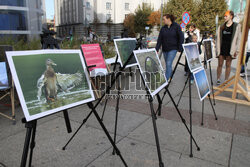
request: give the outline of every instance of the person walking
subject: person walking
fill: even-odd
[[[240,76],[245,77],[245,65],[246,67],[250,56],[250,31],[249,29],[248,34],[247,46],[246,53],[245,64],[242,64],[240,75]]]
[[[230,76],[232,59],[235,59],[239,53],[240,42],[241,34],[241,25],[234,22],[233,23],[234,13],[233,11],[227,11],[224,16],[225,23],[220,26],[219,27],[217,33],[216,48],[216,52],[218,60],[217,75],[217,85],[221,85],[221,78],[222,68],[224,61],[225,59],[226,61],[225,80],[225,81],[228,80],[229,76]]]
[[[158,38],[156,46],[157,53],[162,45],[162,49],[165,61],[166,67],[166,72],[165,74],[167,79],[169,80],[172,74],[172,64],[178,50],[178,52],[181,52],[183,50],[182,45],[184,41],[184,36],[182,31],[180,25],[175,22],[175,18],[173,15],[169,14],[165,14],[163,17],[163,20],[165,25],[161,28]]]

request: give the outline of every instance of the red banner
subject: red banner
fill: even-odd
[[[107,68],[101,51],[100,46],[99,44],[82,44],[81,47],[85,61],[87,65],[87,66],[91,66],[95,65],[95,67],[92,67],[88,68],[89,72],[90,72],[90,76],[96,75],[97,74],[102,75],[106,75],[107,73]]]

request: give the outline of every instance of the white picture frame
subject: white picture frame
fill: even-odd
[[[204,50],[204,61],[208,62],[212,61],[213,57],[213,48],[212,39],[205,39],[203,40]]]
[[[26,120],[29,121],[41,118],[53,114],[57,112],[90,102],[95,100],[93,92],[85,64],[80,50],[49,50],[17,51],[6,52],[7,57],[10,68],[16,87],[18,95]],[[52,73],[49,62],[53,61],[57,63],[57,68],[53,70],[56,74],[56,81],[54,75],[47,76],[48,69]],[[67,82],[76,82],[74,88],[70,89],[66,86],[71,85]],[[57,86],[56,87],[48,82],[48,80],[54,80]],[[59,86],[63,90],[59,93]],[[80,71],[71,74],[72,71],[76,71]],[[54,97],[52,97],[52,92],[54,92]],[[43,91],[44,90],[45,94],[43,97]],[[51,76],[54,78],[48,78]]]
[[[137,44],[136,38],[123,38],[121,39],[114,39],[114,42],[116,50],[118,57],[118,61],[121,65],[122,68],[126,62],[131,54],[133,53],[133,51],[136,47],[136,42]],[[137,63],[134,56],[130,59],[130,62],[126,65],[125,69],[126,68],[138,65],[137,64]]]
[[[203,68],[198,70],[194,72],[193,73],[193,74],[195,81],[198,93],[200,100],[201,101],[209,94],[211,93],[210,88],[208,80],[205,69]]]
[[[188,44],[183,44],[183,47],[186,57],[190,71],[193,72],[202,68],[204,67],[202,66],[199,54],[198,45],[197,43],[186,43]]]
[[[153,97],[154,96],[167,86],[168,82],[166,78],[165,73],[164,71],[158,55],[154,47],[153,49],[149,49],[135,50],[134,53],[140,72],[145,85],[149,91],[151,96]],[[147,72],[146,68],[148,63],[147,64],[148,60],[154,70],[151,71],[148,70]],[[149,80],[149,76],[147,79],[147,73],[151,73],[154,71],[154,74],[150,75],[150,81]],[[151,81],[152,81],[152,79],[157,82],[153,83]],[[152,77],[156,76],[156,79]],[[157,76],[159,76],[158,78],[157,80]],[[152,65],[155,64],[154,66]],[[160,81],[159,79],[160,77]]]

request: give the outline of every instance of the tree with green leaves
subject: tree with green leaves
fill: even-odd
[[[124,20],[124,28],[128,29],[128,36],[133,37],[135,37],[134,22],[135,15],[131,13],[127,15]]]
[[[214,35],[216,32],[216,24],[215,20],[217,14],[219,18],[219,25],[223,23],[224,21],[224,13],[227,11],[228,7],[225,1],[226,0],[202,0],[199,5],[200,6],[198,11],[197,14],[198,19],[197,20],[197,28],[198,26],[201,31],[209,31],[213,33]]]
[[[153,12],[153,8],[151,7],[152,6],[146,3],[142,3],[142,5],[139,5],[135,12],[134,23],[134,27],[135,33],[146,34],[146,32],[145,27],[148,26],[149,28],[148,32],[151,33],[151,30],[152,26],[147,23],[149,21],[149,17],[152,12]]]
[[[219,23],[220,25],[223,21],[224,12],[228,9],[228,7],[225,0],[170,0],[164,7],[164,13],[166,13],[173,14],[176,18],[176,22],[180,24],[182,21],[182,14],[187,11],[190,15],[190,22],[196,24],[196,27],[202,31],[200,32],[208,31],[213,32],[211,33],[215,34],[216,25],[215,20],[217,14],[219,17]]]

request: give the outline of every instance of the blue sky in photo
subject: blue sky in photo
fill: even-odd
[[[46,18],[49,19],[53,19],[54,17],[54,0],[45,0],[46,12]]]
[[[204,97],[202,96],[206,95],[207,92],[209,92],[209,84],[207,78],[206,73],[204,69],[202,69],[202,70],[194,74],[194,76],[196,79],[197,86],[198,86],[201,97]]]

